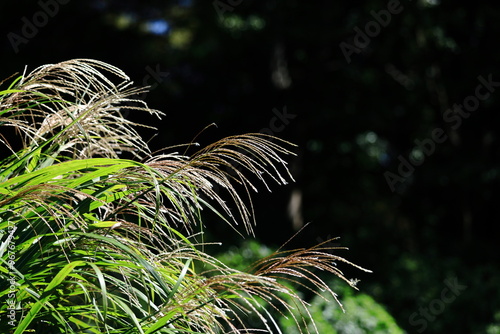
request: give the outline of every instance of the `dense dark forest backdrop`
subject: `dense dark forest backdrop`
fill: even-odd
[[[150,93],[141,96],[151,106],[167,113],[161,122],[149,120],[159,131],[146,131],[156,149],[197,140],[203,145],[227,135],[254,132],[268,133],[297,144],[297,157],[290,161],[296,183],[254,196],[257,224],[256,235],[265,244],[279,246],[305,224],[311,222],[288,246],[309,246],[339,235],[339,243],[351,249],[341,255],[375,272],[371,274],[352,273],[360,279],[359,288],[385,306],[400,326],[410,333],[500,333],[499,209],[500,153],[500,79],[499,60],[500,8],[494,2],[437,0],[342,1],[226,0],[215,1],[43,0],[39,1],[2,1],[0,5],[1,52],[0,81],[15,73],[74,58],[93,58],[113,64],[128,73],[137,85],[151,85]],[[238,245],[242,238],[210,217],[205,221],[215,239]]]

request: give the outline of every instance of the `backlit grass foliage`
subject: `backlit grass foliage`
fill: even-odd
[[[269,182],[284,184],[291,179],[284,157],[291,154],[292,144],[260,134],[238,135],[222,139],[188,156],[182,146],[153,155],[136,129],[141,126],[123,118],[124,111],[162,117],[162,112],[149,109],[145,103],[134,98],[145,90],[133,87],[127,75],[115,67],[95,60],[79,59],[40,67],[3,84],[0,94],[0,150],[4,158],[0,163],[0,333],[234,333],[279,332],[278,323],[262,304],[266,303],[299,324],[308,316],[307,305],[290,286],[298,284],[336,299],[335,293],[313,272],[317,269],[329,272],[352,284],[333,263],[344,262],[353,265],[322,245],[291,251],[279,251],[261,260],[246,271],[230,268],[205,252],[204,245],[195,239],[202,229],[201,215],[204,209],[214,211],[223,223],[251,236],[253,223],[250,195],[260,181],[266,188]],[[262,330],[247,329],[243,317],[251,314],[260,320]],[[300,314],[290,310],[306,310]]]

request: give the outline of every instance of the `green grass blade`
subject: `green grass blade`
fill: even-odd
[[[76,261],[67,264],[53,279],[47,286],[42,294],[41,298],[29,309],[28,313],[19,324],[15,330],[14,334],[21,334],[25,331],[41,309],[44,306],[51,296],[50,293],[52,289],[53,289],[63,282],[63,281],[70,273],[75,267],[85,265],[85,262],[81,261]]]

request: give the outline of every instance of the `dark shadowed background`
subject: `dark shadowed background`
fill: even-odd
[[[309,246],[336,236],[351,250],[339,252],[348,259],[375,272],[366,274],[346,268],[347,273],[361,279],[360,289],[382,303],[404,329],[411,333],[500,333],[499,203],[500,157],[500,81],[498,37],[500,33],[500,7],[485,1],[466,2],[446,0],[335,1],[235,0],[206,1],[54,0],[27,1],[2,1],[0,5],[0,81],[14,73],[73,58],[94,58],[122,68],[137,85],[151,85],[151,91],[142,97],[152,106],[167,113],[161,122],[131,113],[127,117],[154,125],[159,131],[144,131],[154,149],[189,142],[209,124],[216,122],[195,139],[203,145],[228,135],[255,132],[272,134],[299,145],[289,163],[296,182],[283,187],[271,185],[272,193],[262,190],[253,196],[257,221],[256,235],[263,243],[278,247],[307,222],[312,222],[290,245]],[[236,244],[242,238],[209,216],[206,223],[214,239]]]

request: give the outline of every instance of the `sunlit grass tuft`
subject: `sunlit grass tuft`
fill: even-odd
[[[144,90],[132,87],[129,79],[120,69],[96,60],[78,59],[38,68],[16,79],[0,93],[0,126],[16,129],[21,149],[15,150],[5,136],[0,136],[0,145],[11,154],[0,163],[0,259],[0,306],[0,332],[76,333],[248,333],[243,315],[255,314],[269,333],[278,329],[277,322],[261,303],[271,304],[280,314],[295,316],[292,310],[297,306],[307,307],[290,282],[317,292],[328,291],[335,300],[337,296],[314,271],[318,269],[331,273],[353,285],[331,261],[340,261],[367,271],[334,254],[322,244],[308,249],[278,252],[260,261],[247,271],[232,269],[204,252],[204,245],[195,241],[203,210],[210,210],[233,228],[252,234],[254,224],[250,192],[256,190],[259,183],[268,188],[269,181],[284,185],[291,179],[284,157],[291,154],[292,144],[261,134],[248,134],[224,138],[189,156],[173,152],[153,155],[135,128],[139,126],[123,117],[123,111],[145,112],[157,117],[163,115],[133,97]],[[127,151],[135,160],[119,158]],[[140,103],[140,107],[131,107],[131,102]],[[14,320],[2,321],[10,314]]]

